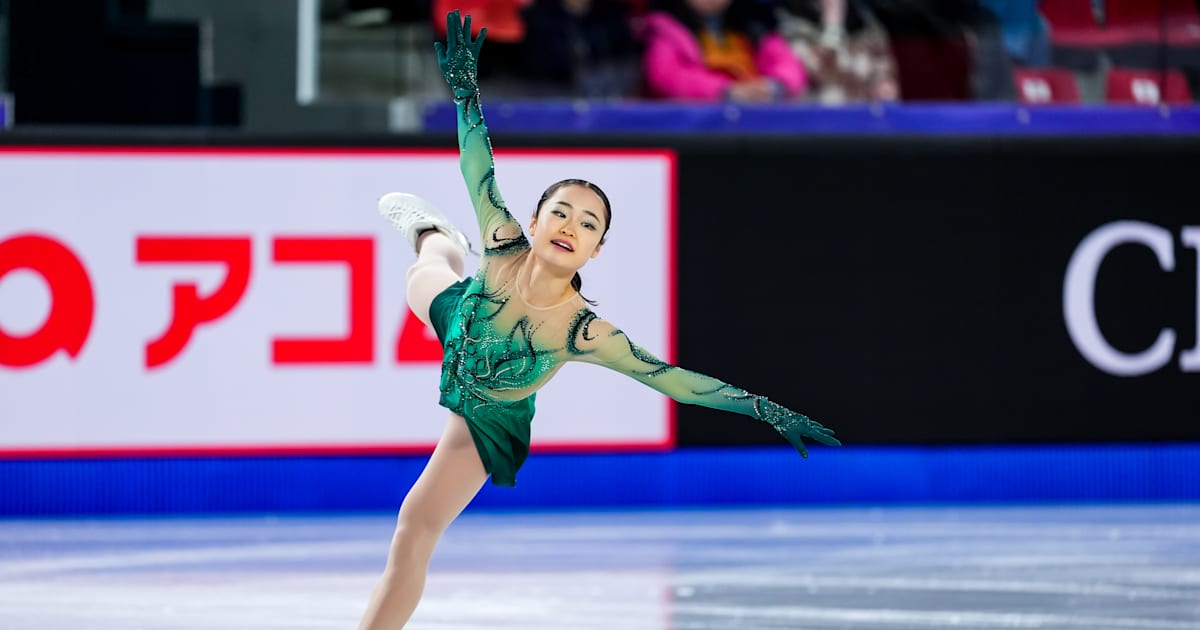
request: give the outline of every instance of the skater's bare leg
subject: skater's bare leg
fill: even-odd
[[[447,236],[435,230],[430,230],[421,235],[418,240],[418,261],[409,268],[407,275],[407,295],[409,307],[421,321],[430,327],[429,311],[432,301],[440,292],[461,279],[464,267],[464,260],[461,251]]]
[[[402,628],[410,617],[422,594],[429,562],[436,544],[447,527],[462,511],[486,481],[487,475],[463,418],[453,413],[426,467],[403,501],[384,573],[373,593],[359,629]]]

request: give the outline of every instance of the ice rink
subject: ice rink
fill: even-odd
[[[1046,628],[1195,630],[1200,627],[1200,504],[1054,505],[1013,506],[958,505],[762,509],[551,512],[469,510],[448,531],[434,558],[424,598],[409,629],[602,628],[659,630],[748,629]],[[385,558],[394,518],[387,514],[321,515],[16,520],[0,521],[0,627],[23,630],[86,628],[96,630],[246,628],[354,628]]]

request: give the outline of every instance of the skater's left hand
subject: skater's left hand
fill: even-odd
[[[763,420],[767,422],[789,441],[805,459],[809,456],[802,438],[808,438],[830,446],[840,446],[841,442],[833,436],[834,431],[800,413],[794,412],[782,406],[770,401],[766,401],[763,406]]]
[[[471,28],[471,16],[467,15],[464,22],[458,9],[447,14],[447,41],[445,45],[440,42],[434,43],[440,69],[451,88],[456,99],[466,98],[478,92],[477,73],[479,53],[487,31],[486,27],[482,28],[477,38],[472,41]]]

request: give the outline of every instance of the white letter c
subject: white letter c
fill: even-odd
[[[1110,345],[1102,335],[1095,312],[1095,281],[1101,263],[1109,251],[1121,244],[1134,243],[1145,245],[1154,251],[1163,270],[1172,271],[1175,263],[1172,238],[1169,231],[1148,223],[1132,221],[1117,221],[1097,228],[1083,239],[1073,254],[1067,267],[1063,295],[1063,311],[1068,332],[1078,351],[1097,368],[1118,376],[1139,376],[1159,369],[1170,361],[1177,335],[1171,328],[1163,328],[1152,346],[1143,352],[1132,354],[1123,353]]]

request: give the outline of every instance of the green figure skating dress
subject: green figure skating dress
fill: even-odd
[[[828,429],[801,414],[709,376],[670,365],[634,344],[619,328],[597,316],[577,292],[557,305],[537,306],[525,302],[517,275],[532,249],[520,225],[508,211],[496,185],[492,150],[480,104],[475,68],[483,36],[471,41],[469,15],[463,24],[456,10],[448,16],[448,45],[437,45],[439,64],[455,95],[461,167],[476,213],[484,248],[478,273],[444,290],[432,302],[430,316],[444,349],[439,403],[465,419],[481,458],[495,485],[511,486],[528,453],[535,394],[566,362],[577,361],[604,366],[629,376],[682,403],[696,404],[746,415],[770,423],[806,457],[804,436],[832,446],[839,443]]]

